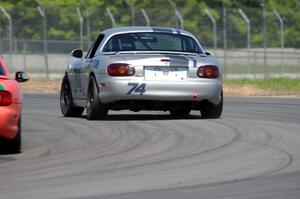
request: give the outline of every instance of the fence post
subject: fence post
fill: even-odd
[[[277,11],[276,9],[273,9],[273,12],[279,21],[280,23],[280,30],[281,40],[280,38],[281,43],[281,47],[283,50],[284,46],[284,21],[283,19]]]
[[[300,55],[298,52],[298,56],[296,55],[298,57],[297,61],[298,67],[298,75],[297,76],[299,80],[300,78]]]
[[[168,3],[173,7],[176,19],[176,26],[177,28],[181,27],[179,28],[183,29],[184,23],[184,21],[182,17],[180,12],[178,10],[175,3],[174,4],[173,0],[168,0]]]
[[[177,9],[175,12],[177,18],[180,23],[180,28],[183,29],[184,27],[184,21],[181,14]]]
[[[224,77],[226,80],[227,76],[227,71],[228,73],[227,68],[227,10],[225,6],[223,4],[223,40],[224,56]]]
[[[216,52],[217,44],[217,25],[216,21],[210,12],[206,7],[205,10],[204,10],[207,16],[208,16],[212,23],[213,29],[213,43],[214,49]]]
[[[13,44],[13,34],[12,19],[8,12],[2,7],[0,7],[1,12],[3,13],[8,20],[9,26],[8,34],[10,35],[8,35],[9,39],[9,66],[12,67],[12,60]]]
[[[47,35],[47,21],[45,9],[39,6],[38,5],[37,9],[39,13],[43,19],[43,34],[44,50],[45,67],[46,73],[46,79],[49,80],[49,74],[48,57],[48,52]]]
[[[80,8],[77,7],[76,10],[79,18],[80,24],[80,48],[83,49],[83,18],[81,14]]]
[[[264,78],[265,80],[268,76],[267,71],[267,40],[266,23],[266,12],[265,5],[265,1],[263,0],[263,3],[261,4],[262,8],[263,20],[262,18],[263,22],[263,39],[264,55]]]
[[[108,7],[106,7],[106,11],[111,21],[112,25],[112,27],[115,27],[116,21],[115,23],[115,19],[113,15]]]
[[[150,26],[150,20],[146,12],[142,7],[141,10],[141,11],[145,19],[147,26]]]
[[[282,76],[284,73],[283,61],[284,41],[284,21],[283,19],[277,11],[276,9],[273,9],[273,12],[277,18],[280,24],[280,38],[281,54],[281,66]]]
[[[128,2],[130,1],[126,0],[125,1],[125,2],[130,8],[131,12],[131,16],[132,26],[136,25],[135,24],[135,10],[133,5]]]
[[[81,2],[83,5],[85,9],[86,24],[87,32],[88,48],[90,48],[91,44],[91,39],[90,24],[90,17],[89,19],[90,15],[89,17],[88,7],[86,6],[86,2],[85,0],[81,0]]]
[[[257,77],[257,69],[256,71],[257,67],[257,51],[254,51],[254,67],[251,68],[253,68],[254,78],[255,80]]]
[[[250,21],[246,14],[244,13],[242,9],[238,9],[238,11],[241,16],[246,23],[247,25],[247,48],[250,49],[251,47],[251,30]]]
[[[86,19],[87,27],[87,37],[88,43],[88,47],[89,49],[92,44],[91,43],[91,38],[90,23],[90,18],[89,13],[87,7],[85,10]]]
[[[23,57],[23,68],[25,72],[26,70],[27,61],[26,63],[26,57],[27,47],[25,39],[23,42],[23,47],[22,51]]]

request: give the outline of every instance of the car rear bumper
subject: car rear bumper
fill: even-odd
[[[5,107],[0,107],[0,118],[1,116],[0,125],[0,136],[5,138],[8,139],[13,139],[16,135],[18,131],[18,124],[20,116],[18,109],[19,111],[19,105],[14,104],[16,105],[12,105]]]
[[[134,80],[117,78],[107,78],[107,79],[99,83],[100,91],[99,95],[100,99],[103,103],[109,103],[120,100],[144,100],[167,101],[198,101],[207,100],[212,103],[216,105],[221,101],[222,83],[222,79],[206,79],[199,81],[156,81],[148,81],[142,80],[138,81]],[[134,85],[136,87],[134,90]],[[144,92],[142,91],[144,87]]]

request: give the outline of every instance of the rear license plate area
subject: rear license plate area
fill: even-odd
[[[146,80],[151,81],[183,81],[187,80],[188,68],[189,67],[175,66],[145,66],[144,69],[144,76]]]

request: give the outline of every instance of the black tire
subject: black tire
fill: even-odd
[[[18,125],[18,131],[16,136],[12,140],[8,141],[8,147],[10,152],[13,153],[20,153],[21,151],[21,130],[22,132],[21,123],[21,117],[20,117]]]
[[[191,111],[191,109],[185,109],[181,108],[183,109],[178,109],[170,110],[170,112],[171,116],[176,117],[185,117],[189,115]]]
[[[70,84],[67,76],[64,76],[61,87],[60,96],[60,105],[62,114],[66,117],[80,117],[82,114],[84,110],[84,108],[82,107],[76,107],[73,105],[73,101]]]
[[[106,118],[108,113],[108,108],[103,104],[101,102],[99,98],[99,94],[95,79],[93,76],[91,76],[89,81],[88,94],[86,110],[87,112],[87,119],[90,120],[101,120]]]
[[[20,153],[21,151],[21,117],[19,120],[18,127],[18,131],[14,139],[9,140],[2,138],[0,140],[0,147],[1,145],[0,152],[2,154],[11,154]]]
[[[215,119],[220,118],[222,114],[223,108],[223,92],[221,95],[221,100],[219,104],[217,105],[212,104],[208,102],[204,103],[202,106],[201,110],[201,114],[202,118]]]

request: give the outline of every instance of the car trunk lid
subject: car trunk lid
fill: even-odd
[[[136,76],[142,76],[148,81],[185,81],[190,77],[189,73],[197,68],[197,60],[195,55],[191,54],[183,54],[183,55],[175,53],[153,53],[139,54],[141,53],[135,54],[127,54],[123,53],[121,54],[112,56],[112,60],[115,62],[123,62],[131,65],[135,68],[136,72]]]

